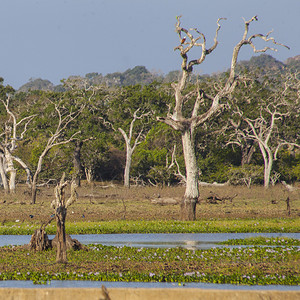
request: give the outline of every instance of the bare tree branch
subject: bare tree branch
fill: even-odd
[[[181,77],[178,83],[173,83],[172,86],[174,90],[175,105],[172,113],[168,111],[167,117],[157,117],[157,120],[165,123],[169,125],[174,129],[180,131],[182,140],[186,171],[186,186],[185,195],[181,207],[183,212],[182,217],[186,220],[194,220],[196,203],[199,196],[198,183],[198,171],[195,150],[195,128],[203,124],[217,114],[221,112],[226,104],[221,103],[222,100],[227,101],[231,96],[237,84],[237,78],[235,74],[238,56],[241,49],[244,45],[250,45],[255,52],[259,51],[264,52],[274,48],[268,47],[259,50],[255,48],[253,43],[254,39],[259,38],[267,42],[271,42],[276,45],[285,46],[278,43],[271,37],[269,32],[267,35],[257,34],[248,37],[249,26],[252,22],[258,20],[256,15],[248,21],[244,21],[245,27],[242,38],[238,44],[234,47],[232,56],[229,76],[224,85],[212,97],[197,87],[198,91],[194,94],[192,93],[184,94],[184,90],[195,65],[201,64],[205,59],[207,55],[212,53],[216,48],[218,44],[218,36],[221,26],[219,22],[225,18],[217,19],[217,27],[212,47],[206,48],[206,38],[204,34],[197,29],[193,28],[188,30],[182,27],[180,22],[181,16],[178,16],[175,27],[180,43],[174,50],[179,50],[182,59],[181,66]],[[195,97],[193,108],[190,117],[186,116],[185,104],[189,101]],[[198,58],[189,60],[188,55],[198,46],[199,52]],[[209,101],[209,106],[204,113],[200,113],[200,106],[206,103],[205,99]]]

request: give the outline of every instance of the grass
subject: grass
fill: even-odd
[[[69,222],[66,223],[66,230],[68,234],[101,234],[124,233],[219,233],[233,232],[231,233],[248,232],[298,232],[300,227],[300,218],[265,219],[213,219],[198,221],[145,221],[139,220],[135,221],[131,220],[104,221],[100,222],[91,221]],[[34,230],[40,227],[40,224],[23,222],[23,223],[8,222],[3,225],[0,225],[0,235],[23,235],[33,234]],[[49,234],[55,234],[56,230],[55,221],[52,224],[47,226],[46,231]]]
[[[180,219],[180,205],[162,205],[154,204],[150,201],[159,197],[164,198],[172,198],[179,201],[185,192],[182,186],[161,188],[157,187],[134,187],[127,189],[119,185],[111,186],[104,188],[100,183],[93,186],[84,185],[78,189],[79,200],[68,209],[67,222],[73,222],[88,221],[93,222],[123,220],[134,221],[175,221]],[[215,219],[264,219],[300,218],[300,193],[287,194],[280,184],[267,190],[259,186],[250,189],[241,186],[205,187],[200,187],[200,202],[197,206],[196,221]],[[0,203],[1,209],[0,224],[19,221],[18,223],[40,223],[49,219],[53,213],[50,204],[54,197],[53,186],[48,188],[44,187],[39,190],[37,204],[30,205],[31,200],[26,186],[18,186],[16,195],[6,195],[0,190]],[[206,199],[212,191],[222,197],[238,195],[231,201],[215,204],[207,203]],[[291,214],[288,216],[286,201],[288,195],[290,198]]]

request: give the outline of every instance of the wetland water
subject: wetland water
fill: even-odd
[[[108,288],[192,288],[211,289],[234,290],[268,290],[291,291],[299,291],[299,286],[271,285],[250,285],[252,286],[246,285],[220,284],[201,283],[185,283],[184,285],[176,283],[160,282],[112,282],[90,281],[68,280],[63,281],[55,280],[52,281],[48,284],[33,284],[32,281],[24,281],[8,280],[6,281],[0,281],[0,288],[99,288],[103,285]]]
[[[260,236],[272,238],[281,237],[286,237],[300,239],[300,233],[208,233],[196,233],[194,234],[110,234],[70,235],[84,244],[100,244],[108,246],[115,246],[145,247],[162,247],[166,248],[181,247],[189,249],[207,249],[213,247],[225,247],[215,243],[220,242],[230,239],[240,239]],[[29,281],[19,281],[10,280],[6,281],[0,281],[0,287],[37,288],[44,288],[48,287],[55,288],[70,287],[92,287],[90,288],[101,287],[102,284],[107,287],[132,288],[193,288],[218,289],[253,290],[275,290],[288,291],[299,290],[298,286],[269,285],[263,286],[252,286],[242,285],[220,284],[196,283],[187,283],[183,286],[176,283],[142,282],[109,282],[87,281],[62,281],[52,280],[49,284],[41,285],[36,285]],[[30,242],[31,235],[2,235],[0,239],[0,246],[13,245],[24,245]],[[52,239],[53,235],[48,237]]]
[[[107,246],[125,246],[142,248],[153,247],[160,248],[158,247],[168,248],[181,247],[189,249],[208,249],[212,247],[225,247],[215,243],[220,242],[230,239],[244,239],[244,238],[261,236],[270,238],[285,237],[300,239],[300,233],[176,233],[174,234],[95,234],[71,235],[71,237],[76,239],[83,244],[101,244]],[[0,235],[0,246],[13,245],[21,245],[28,244],[30,241],[31,235]],[[52,239],[53,235],[48,237]]]

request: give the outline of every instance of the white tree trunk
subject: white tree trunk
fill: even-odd
[[[198,181],[198,169],[196,159],[194,143],[194,138],[191,136],[190,131],[185,131],[182,135],[182,140],[184,156],[185,161],[186,173],[186,187],[184,197],[181,204],[181,219],[186,220],[195,220],[196,216],[196,204],[199,196]]]
[[[270,181],[270,177],[273,165],[273,156],[271,151],[268,147],[266,148],[265,144],[262,143],[261,139],[258,140],[260,150],[262,154],[264,161],[264,186],[265,188],[269,188]]]
[[[50,149],[51,148],[47,145],[42,153],[39,158],[37,168],[34,175],[32,179],[31,189],[32,199],[31,204],[35,204],[36,203],[37,191],[37,183],[39,175],[42,169],[43,160],[44,158],[47,154]]]
[[[32,176],[31,171],[28,167],[19,157],[15,156],[13,156],[13,159],[21,165],[24,169],[27,174],[27,178],[26,183],[29,187],[30,188],[31,188]]]
[[[14,168],[13,159],[12,155],[11,154],[8,150],[9,149],[5,149],[5,156],[7,167],[6,172],[10,174],[9,183],[9,189],[10,193],[15,193],[15,187],[16,173],[16,169]]]
[[[2,181],[3,186],[5,193],[8,193],[9,189],[8,187],[8,183],[5,171],[6,167],[5,169],[5,162],[4,157],[2,154],[0,157],[0,174]]]
[[[39,158],[39,159],[36,171],[35,172],[32,179],[31,190],[31,204],[35,204],[36,203],[37,183],[39,175],[42,170],[42,166],[44,157],[45,157],[48,152],[47,146],[45,149]]]
[[[133,152],[131,146],[127,144],[126,162],[124,172],[124,186],[129,188],[130,186],[130,171],[132,159],[132,154]]]
[[[264,166],[264,186],[265,188],[269,188],[270,183],[270,179],[273,165],[273,159],[272,154],[271,152],[270,154],[268,150],[268,156],[266,161],[265,159]]]
[[[86,179],[89,185],[90,184],[93,182],[93,172],[91,167],[87,167],[89,168],[85,168],[85,171]]]

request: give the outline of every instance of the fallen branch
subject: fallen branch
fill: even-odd
[[[230,201],[232,204],[232,200],[238,195],[236,194],[232,196],[227,196],[221,197],[215,193],[211,191],[209,196],[206,198],[206,202],[212,204],[216,204],[219,202],[217,201],[224,203],[226,202],[224,201]]]
[[[203,182],[199,181],[199,186],[225,186],[229,185],[229,181],[228,181],[224,183],[219,183],[215,182],[211,183]]]

